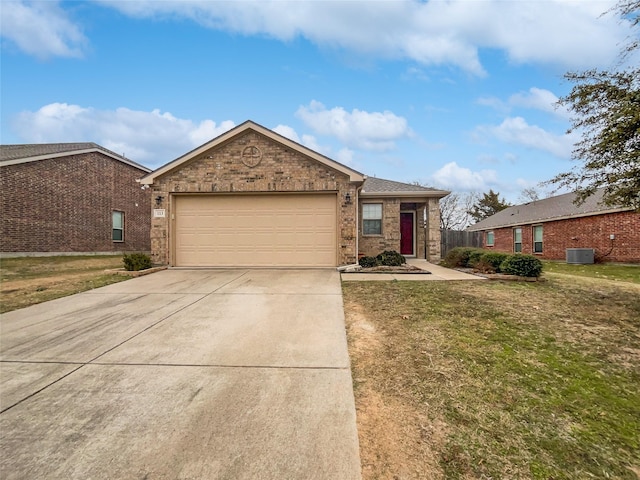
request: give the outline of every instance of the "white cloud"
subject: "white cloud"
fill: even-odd
[[[413,60],[422,65],[453,65],[477,75],[485,74],[479,55],[479,49],[497,49],[506,52],[510,60],[517,63],[538,63],[558,65],[565,69],[590,68],[600,66],[609,67],[631,30],[629,21],[618,22],[616,15],[600,16],[615,4],[615,0],[594,0],[587,2],[560,0],[506,2],[502,0],[486,0],[478,3],[465,0],[436,1],[402,0],[391,2],[365,1],[335,2],[298,2],[273,0],[226,2],[187,0],[142,0],[134,2],[114,0],[97,0],[130,16],[167,19],[186,18],[210,28],[249,35],[265,35],[284,41],[301,36],[320,46],[341,49],[384,58]]]
[[[534,109],[557,115],[563,118],[569,118],[570,116],[566,108],[558,105],[557,103],[559,99],[554,93],[548,90],[532,87],[525,93],[521,92],[513,95],[509,98],[509,104],[513,106]]]
[[[68,57],[81,57],[87,45],[87,40],[78,25],[73,23],[55,1],[34,2],[20,1],[2,1],[0,16],[0,27],[1,36],[17,45],[19,49],[31,55],[44,59],[55,56]]]
[[[314,100],[310,102],[309,106],[301,106],[295,114],[301,120],[317,134],[322,135],[333,136],[348,147],[376,151],[386,151],[394,149],[397,140],[413,135],[405,119],[388,111],[380,112],[368,112],[355,109],[350,112],[345,111],[342,107],[335,107],[329,110],[321,103]]]
[[[209,119],[196,123],[191,120],[175,118],[170,112],[161,113],[158,109],[150,112],[119,108],[115,110],[100,110],[62,103],[53,103],[45,106],[34,112],[28,111],[21,112],[14,120],[13,127],[17,134],[27,143],[48,143],[90,141],[98,144],[152,168],[156,168],[229,130],[236,125],[230,120],[217,123]]]
[[[513,144],[548,152],[560,158],[570,158],[575,140],[575,135],[568,134],[558,135],[547,131],[535,125],[529,125],[523,117],[508,117],[499,125],[485,125],[476,128],[475,133],[476,137],[492,137],[509,144]]]
[[[476,100],[477,104],[492,108],[501,113],[506,114],[512,111],[515,107],[519,108],[532,109],[538,110],[558,116],[564,119],[570,119],[570,112],[565,107],[557,105],[559,98],[552,92],[548,90],[533,87],[525,92],[521,92],[511,95],[506,102],[496,97],[481,97]]]
[[[272,129],[277,133],[298,143],[299,143],[312,150],[335,160],[346,165],[351,165],[353,162],[354,152],[347,148],[343,148],[337,151],[334,156],[333,149],[329,146],[320,145],[315,137],[304,133],[301,138],[293,128],[285,125],[279,125]]]
[[[494,186],[497,182],[497,172],[494,170],[489,170],[473,171],[468,168],[459,166],[456,162],[449,162],[432,174],[431,178],[433,183],[439,187],[457,191],[483,191]]]

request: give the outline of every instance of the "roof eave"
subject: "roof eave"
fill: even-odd
[[[2,166],[7,166],[43,160],[82,154],[93,153],[100,153],[138,169],[148,173],[152,171],[152,170],[148,168],[122,157],[110,153],[99,148],[88,148],[90,149],[72,150],[66,151],[21,158],[2,161],[0,164]]]
[[[442,198],[451,193],[452,192],[440,190],[434,190],[430,191],[420,192],[419,191],[413,192],[402,191],[390,192],[360,192],[360,197],[369,198],[396,197],[411,198],[409,197],[418,198]]]
[[[473,228],[474,226],[467,227],[467,231],[480,231],[514,227],[524,225],[528,225],[544,223],[548,222],[565,220],[599,215],[624,212],[634,210],[631,208],[621,207],[612,209],[591,212],[587,212],[579,214],[537,219],[523,221],[521,222],[511,222],[502,224],[487,226],[483,226],[479,228]]]

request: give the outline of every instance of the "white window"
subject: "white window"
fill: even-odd
[[[543,253],[543,225],[533,226],[534,253]]]
[[[494,246],[494,232],[492,231],[488,231],[486,234],[486,246]]]
[[[117,242],[124,242],[124,212],[118,211],[112,211],[112,241]]]
[[[382,204],[363,204],[363,235],[382,235]]]
[[[521,252],[522,250],[522,228],[518,227],[513,229],[514,251],[515,252]]]

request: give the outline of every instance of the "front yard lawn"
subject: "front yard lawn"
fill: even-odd
[[[607,478],[640,479],[640,285],[634,283],[550,273],[544,283],[499,282],[344,282],[343,287],[364,479],[572,479]]]
[[[104,271],[108,269],[122,268],[122,256],[118,255],[108,256],[66,256],[2,258],[0,262],[0,314],[20,308],[125,280],[128,278]]]

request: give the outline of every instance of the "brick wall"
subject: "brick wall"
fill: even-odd
[[[596,258],[604,261],[617,262],[640,263],[640,214],[632,212],[619,212],[564,220],[545,222],[543,226],[543,253],[537,255],[545,259],[566,260],[566,248],[595,248]],[[513,252],[513,228],[493,229],[495,238],[494,247],[484,247],[506,252]],[[523,225],[522,230],[522,252],[532,254],[533,250],[533,225]],[[486,231],[482,243],[486,245]],[[610,234],[616,235],[614,240],[610,240]]]
[[[151,249],[154,262],[168,264],[172,262],[170,226],[174,194],[185,193],[204,193],[257,192],[338,192],[338,260],[341,265],[356,263],[356,209],[355,200],[348,204],[344,201],[348,192],[352,199],[356,199],[356,187],[350,181],[348,176],[307,157],[298,151],[287,147],[257,132],[247,131],[207,151],[173,171],[154,180],[152,200],[159,196],[165,197],[161,206],[166,210],[166,218],[152,218]],[[260,163],[253,168],[242,163],[242,152],[246,146],[255,146],[260,149],[262,156]]]
[[[136,180],[144,175],[142,171],[97,152],[82,154],[0,167],[0,207],[2,214],[0,225],[1,252],[95,252],[150,251],[150,190],[143,191]],[[112,242],[112,210],[124,211],[125,221],[124,242]]]
[[[360,222],[359,253],[368,256],[374,256],[386,250],[400,251],[400,212],[406,210],[401,204],[415,203],[416,239],[416,257],[425,259],[425,233],[427,237],[427,256],[430,262],[437,262],[441,259],[440,222],[439,198],[419,199],[394,198],[384,197],[377,199],[368,197],[360,200],[359,215]],[[383,203],[382,235],[362,235],[362,206],[366,203]],[[425,231],[423,218],[425,206],[427,210],[427,227]]]

